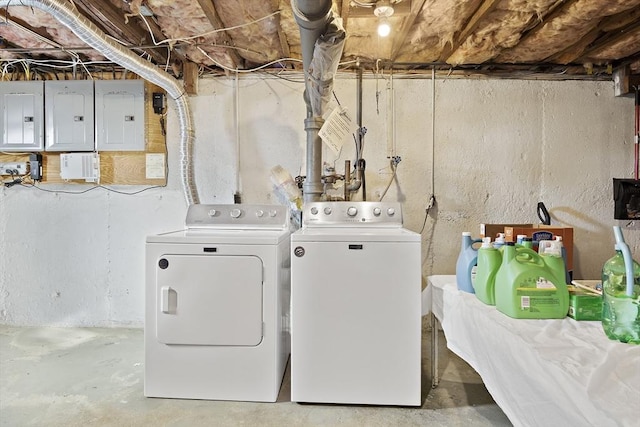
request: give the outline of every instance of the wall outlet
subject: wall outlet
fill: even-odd
[[[0,164],[0,175],[11,175],[13,171],[13,175],[25,175],[27,172],[27,162],[5,162]]]

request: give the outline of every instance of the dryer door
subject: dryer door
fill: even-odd
[[[163,255],[158,260],[156,267],[156,301],[157,335],[158,341],[167,344],[200,345],[254,346],[261,342],[263,329],[262,299],[263,267],[261,259],[255,256],[189,255]]]

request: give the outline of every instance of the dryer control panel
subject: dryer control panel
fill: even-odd
[[[186,225],[188,229],[208,228],[247,229],[275,229],[280,230],[289,228],[289,212],[287,207],[279,205],[258,204],[260,205],[248,204],[194,204],[189,206],[186,218]]]
[[[303,215],[303,226],[308,227],[342,227],[365,226],[388,227],[402,227],[402,213],[401,204],[396,202],[312,202],[305,204]]]

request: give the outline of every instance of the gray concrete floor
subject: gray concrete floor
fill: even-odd
[[[511,426],[509,420],[491,398],[477,373],[463,361],[447,350],[442,335],[439,354],[440,384],[436,389],[431,389],[430,358],[430,331],[423,332],[423,404],[420,408],[384,407],[352,405],[300,404],[290,402],[289,374],[288,368],[277,403],[232,402],[145,398],[143,394],[143,366],[144,360],[143,331],[139,329],[78,328],[24,328],[0,326],[0,426],[191,426],[396,426]]]

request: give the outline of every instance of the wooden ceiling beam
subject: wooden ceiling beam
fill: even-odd
[[[588,60],[599,52],[608,48],[618,43],[626,38],[631,34],[640,31],[640,21],[636,21],[622,28],[608,33],[604,36],[598,39],[595,43],[582,53],[580,57]]]
[[[440,55],[439,61],[444,62],[456,52],[468,37],[476,31],[482,19],[490,14],[501,0],[484,0],[475,12],[467,22],[462,30],[454,36],[454,39],[451,45],[445,45]]]
[[[589,56],[625,38],[629,33],[638,30],[640,23],[640,8],[630,12],[626,11],[602,19],[584,36],[578,42],[559,52],[545,59],[546,62],[553,62],[563,64],[568,64],[574,62],[580,58],[584,58],[588,62]]]
[[[427,0],[412,0],[411,6],[411,10],[408,16],[403,19],[402,27],[398,34],[394,36],[393,45],[392,43],[391,60],[392,62],[396,59],[399,54],[401,49],[404,44],[407,37],[424,5]]]
[[[346,32],[347,29],[348,21],[350,13],[350,6],[351,0],[342,0],[340,4],[340,15],[343,21],[343,26]]]
[[[135,47],[145,43],[151,44],[151,38],[146,28],[143,28],[139,25],[132,25],[127,19],[122,11],[109,2],[100,2],[99,7],[92,1],[88,1],[84,0],[80,1],[76,0],[75,3],[80,12],[90,21],[104,32],[111,35],[119,34],[123,41],[131,45],[126,47],[145,52],[153,58],[157,63],[162,64],[167,63],[167,55],[164,50],[139,48]]]
[[[522,32],[519,43],[521,43],[534,35],[542,29],[547,23],[552,21],[556,18],[566,13],[566,11],[579,0],[560,0],[547,10],[544,16],[535,19],[536,24]]]
[[[198,0],[198,3],[212,26],[216,30],[226,28],[214,7],[213,0]],[[227,53],[233,64],[233,68],[244,68],[244,59],[233,49],[227,49]],[[223,45],[233,47],[234,45],[229,35],[224,31],[217,33],[217,37],[221,40]]]
[[[281,48],[282,56],[288,58],[291,56],[290,49],[286,36],[286,35],[282,29],[281,22],[281,16],[282,15],[278,14],[274,16],[275,22],[277,29],[279,43]],[[275,11],[279,9],[279,4],[280,4],[279,0],[271,0],[272,11]],[[295,63],[294,66],[295,69]]]
[[[61,49],[64,47],[55,41],[49,33],[42,27],[33,27],[28,23],[18,18],[11,16],[6,10],[4,15],[3,20],[10,25],[23,31],[28,34],[35,39],[50,45],[54,48]]]

